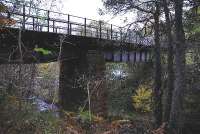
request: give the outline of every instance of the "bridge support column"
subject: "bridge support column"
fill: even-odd
[[[86,53],[78,51],[76,48],[65,45],[62,49],[60,65],[60,71],[59,90],[59,102],[62,108],[68,111],[77,111],[78,109],[82,104],[84,100],[86,95],[84,89],[83,89],[77,85],[79,84],[76,81],[81,74],[83,74],[85,70],[87,67],[87,62]]]
[[[78,111],[78,107],[83,107],[85,102],[88,105],[87,97],[87,89],[86,85],[88,84],[89,89],[90,93],[91,105],[91,109],[92,113],[93,113],[100,116],[106,116],[107,114],[107,92],[105,82],[106,82],[104,77],[105,65],[104,55],[97,52],[96,51],[87,53],[87,51],[86,51],[67,46],[69,47],[64,46],[66,47],[63,47],[60,65],[60,82],[59,84],[60,104],[62,108],[68,111]],[[84,73],[84,80],[80,83],[82,84],[77,83],[77,78],[78,78],[83,75]],[[85,106],[85,110],[88,110],[88,107],[86,107]]]
[[[93,114],[100,116],[107,116],[108,111],[107,106],[107,97],[108,93],[106,87],[105,71],[106,69],[104,55],[103,53],[100,53],[96,51],[92,52],[89,52],[88,54],[89,72],[92,72],[93,79],[91,79],[90,89],[91,95],[91,109]]]

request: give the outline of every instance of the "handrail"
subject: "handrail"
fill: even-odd
[[[141,38],[137,33],[136,31],[130,31],[127,29],[111,24],[101,21],[99,21],[82,17],[78,16],[51,11],[30,6],[26,4],[18,3],[17,4],[19,6],[19,12],[13,11],[12,16],[11,14],[12,19],[15,19],[17,23],[14,27],[22,28],[24,29],[38,31],[46,32],[63,33],[61,34],[77,35],[86,36],[98,38],[102,38],[112,40],[118,40],[122,42],[133,43],[142,45],[141,44],[141,42],[143,42],[145,46],[150,45],[152,45],[152,39],[145,38]],[[11,2],[9,1],[3,0],[4,4],[16,4],[16,3]],[[67,17],[60,20],[59,16],[60,16],[63,15]],[[41,11],[45,11],[46,12],[41,12],[45,15],[44,16],[40,15]],[[37,11],[37,13],[31,13],[32,10]],[[16,20],[18,16],[19,20]],[[27,14],[27,10],[28,8],[28,12]],[[90,22],[88,25],[88,21]],[[122,31],[126,31],[125,33]],[[54,14],[53,16],[51,15]],[[137,39],[140,38],[139,40]]]

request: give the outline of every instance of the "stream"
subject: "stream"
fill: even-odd
[[[35,96],[28,99],[31,100],[32,100],[34,105],[36,105],[37,110],[40,112],[52,111],[56,116],[59,116],[59,111],[58,113],[59,108],[54,104],[47,103],[45,100],[38,98]]]

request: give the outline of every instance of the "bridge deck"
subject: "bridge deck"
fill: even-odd
[[[42,60],[40,54],[39,58],[39,62],[47,62],[51,61],[56,60],[59,54],[61,42],[63,41],[62,45],[66,45],[81,50],[81,51],[96,50],[100,51],[104,53],[106,59],[110,61],[129,61],[133,58],[136,62],[137,59],[130,55],[136,55],[138,54],[131,54],[134,50],[134,53],[137,51],[142,54],[138,57],[142,57],[142,55],[148,55],[141,53],[148,51],[152,46],[152,42],[151,38],[143,38],[135,31],[131,31],[127,29],[103,22],[62,13],[54,12],[38,8],[34,8],[30,6],[17,3],[17,9],[13,9],[9,17],[17,22],[13,25],[4,27],[1,31],[0,38],[0,62],[7,62],[9,58],[11,62],[13,60],[19,59],[19,54],[16,53],[20,51],[18,51],[19,31],[21,31],[21,38],[23,50],[23,56],[27,62],[30,57],[33,57],[34,49],[39,47],[40,48],[48,49],[51,53],[50,57],[48,57]],[[15,6],[16,8],[16,3],[12,3],[4,1],[4,4],[8,6],[10,10]],[[146,62],[146,58],[140,58],[140,59],[145,59]]]
[[[135,45],[131,43],[123,43],[119,41],[112,40],[102,39],[91,37],[87,37],[71,35],[66,35],[54,33],[45,32],[41,32],[29,30],[23,30],[25,31],[21,31],[22,43],[22,48],[24,55],[25,56],[28,62],[28,57],[32,57],[35,48],[43,48],[47,50],[51,51],[51,55],[46,57],[44,61],[42,61],[41,57],[39,57],[41,63],[42,62],[48,62],[57,60],[58,55],[59,55],[61,39],[63,41],[62,45],[65,46],[72,48],[72,51],[78,49],[81,51],[95,50],[96,51],[102,52],[104,53],[106,57],[105,58],[109,61],[119,61],[117,62],[123,61],[119,59],[124,59],[129,60],[126,58],[121,58],[118,56],[125,57],[121,55],[123,55],[126,53],[132,55],[131,53],[136,52],[136,51],[142,54],[144,52],[149,51],[153,47],[149,46]],[[7,28],[5,28],[1,34],[0,39],[0,56],[1,58],[0,62],[6,61],[7,62],[9,58],[14,56],[16,58],[10,58],[13,59],[19,59],[19,54],[15,54],[19,52],[18,47],[18,43],[19,29]],[[112,54],[112,59],[111,57]]]

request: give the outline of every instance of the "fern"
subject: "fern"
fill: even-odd
[[[144,112],[150,112],[151,110],[151,102],[152,90],[147,87],[148,86],[143,85],[139,87],[135,94],[135,95],[132,96],[133,105],[137,111]]]

